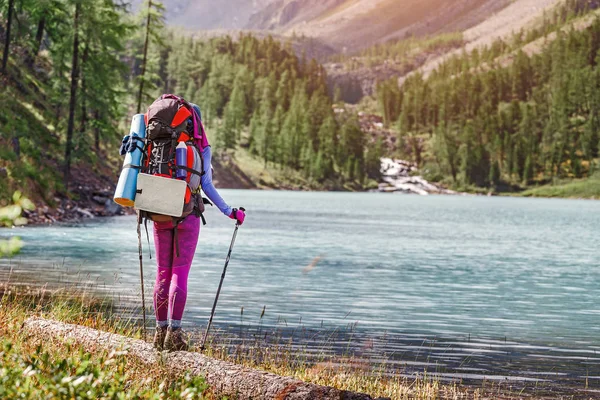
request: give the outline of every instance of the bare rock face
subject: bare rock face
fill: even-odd
[[[348,0],[277,0],[269,2],[267,6],[261,9],[250,17],[248,22],[245,28],[254,29],[281,30],[311,21],[315,19],[347,1]]]
[[[162,2],[166,9],[166,20],[168,24],[174,27],[184,27],[191,30],[234,29],[239,29],[244,27],[248,23],[249,17],[263,8],[275,0],[228,0],[224,1],[206,0],[163,0]],[[143,0],[129,0],[134,12],[140,9],[144,4]]]
[[[299,2],[296,0],[292,1],[285,5],[279,17],[279,25],[286,25],[296,17],[299,12],[301,8]]]
[[[143,364],[152,365],[161,363],[174,372],[182,374],[186,372],[204,377],[217,396],[231,396],[239,400],[262,399],[293,400],[309,399],[336,400],[368,400],[372,399],[369,395],[351,392],[304,382],[294,378],[280,376],[267,372],[248,368],[235,364],[207,357],[199,353],[181,352],[159,353],[150,344],[143,341],[85,327],[39,318],[31,318],[26,320],[23,327],[31,337],[42,342],[53,341],[75,343],[88,352],[123,350],[128,351],[128,356]]]

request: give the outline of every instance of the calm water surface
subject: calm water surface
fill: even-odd
[[[465,197],[422,197],[386,194],[269,192],[223,190],[223,196],[232,204],[248,208],[247,222],[240,230],[218,306],[215,324],[270,327],[336,332],[334,341],[392,365],[403,365],[408,373],[428,366],[446,377],[531,379],[587,378],[593,387],[600,377],[600,323],[600,275],[597,239],[600,232],[600,202],[564,200]],[[140,295],[135,217],[118,217],[68,226],[36,227],[9,231],[22,237],[26,245],[18,259],[0,261],[0,267],[6,271],[11,264],[16,270],[45,277],[58,272],[64,281],[89,281],[117,296]],[[203,325],[208,317],[233,229],[233,222],[212,209],[207,212],[208,225],[203,228],[190,278],[186,317],[189,324]],[[146,288],[149,293],[155,275],[145,242]],[[306,274],[303,270],[318,255],[323,258]],[[265,305],[265,317],[259,319]]]

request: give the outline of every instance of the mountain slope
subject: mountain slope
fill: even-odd
[[[293,34],[315,37],[341,50],[354,50],[366,47],[372,44],[393,39],[467,29],[508,5],[510,0],[458,0],[451,2],[444,0],[404,0],[399,4],[398,0],[278,0],[251,17],[247,27],[253,29],[268,29]]]
[[[229,0],[225,1],[203,0],[163,0],[162,2],[166,9],[166,21],[170,26],[183,27],[195,30],[226,29],[238,29],[244,27],[248,22],[250,16],[259,11],[274,0]],[[132,0],[133,10],[138,10],[142,3],[142,0]]]
[[[461,33],[440,34],[427,38],[417,38],[384,44],[370,47],[349,57],[344,56],[334,57],[335,62],[326,63],[330,88],[339,87],[342,93],[342,99],[349,102],[358,102],[364,95],[374,95],[377,82],[397,77],[401,85],[407,77],[420,72],[426,77],[446,60],[453,56],[458,56],[464,51],[470,52],[474,49],[489,45],[497,39],[509,40],[514,33],[540,27],[544,24],[543,17],[552,13],[565,0],[516,0],[495,14],[490,14],[490,9],[487,4],[481,3],[480,7],[469,11],[470,21],[483,20]],[[462,31],[460,24],[467,20],[463,17],[452,24],[443,25],[446,29]],[[403,43],[407,49],[414,46],[413,50],[403,53],[397,52]],[[588,7],[595,7],[592,3],[588,3]],[[427,46],[428,41],[435,46]],[[439,15],[447,15],[443,11]]]
[[[519,17],[499,14],[500,23],[492,19],[488,23],[511,33],[513,27],[518,34],[502,43],[498,42],[483,51],[462,51],[431,74],[414,74],[407,77],[400,91],[396,81],[390,80],[381,84],[378,89],[377,103],[385,121],[397,130],[397,137],[404,145],[397,148],[400,157],[413,161],[426,170],[426,179],[450,184],[457,188],[485,188],[490,191],[518,191],[527,187],[592,177],[598,166],[598,97],[600,81],[597,65],[600,46],[600,21],[597,10],[600,3],[582,0],[564,2],[550,13],[543,14],[539,1],[518,0],[514,4],[521,7]],[[556,190],[538,192],[544,195],[555,193],[562,196],[583,195],[589,197],[598,193],[584,191],[585,181],[577,181],[574,185]],[[489,29],[490,34],[479,36],[480,40],[492,40],[497,31]],[[525,14],[524,4],[532,5],[530,16]],[[537,23],[532,25],[524,24],[527,20]],[[505,26],[512,20],[513,26]]]
[[[248,21],[247,28],[263,30],[273,30],[291,27],[299,23],[317,18],[338,6],[348,2],[346,0],[276,0],[258,12],[252,15]]]
[[[456,55],[465,50],[469,52],[473,50],[490,44],[497,39],[507,39],[514,33],[531,26],[542,17],[544,13],[564,2],[564,0],[516,0],[500,12],[464,32],[464,36],[466,43],[463,48],[447,53],[432,59],[413,73],[418,72],[422,73],[427,76],[451,56]],[[403,79],[399,80],[402,84]]]

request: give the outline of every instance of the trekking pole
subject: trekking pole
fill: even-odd
[[[220,282],[218,288],[207,327],[203,337],[202,342],[200,348],[201,352],[205,350],[205,345],[208,335],[209,330],[211,326],[215,311],[218,300],[228,265],[236,238],[238,230],[240,225],[237,221],[229,249],[226,259]],[[240,207],[240,210],[245,211],[245,209]]]
[[[140,273],[141,285],[142,303],[143,319],[143,323],[144,341],[148,340],[147,339],[146,316],[145,300],[144,287],[143,264],[142,244],[141,233],[141,219],[142,219],[140,210],[139,212],[138,210],[137,217],[138,215],[137,222],[138,247],[139,255]]]

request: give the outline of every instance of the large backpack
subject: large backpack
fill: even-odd
[[[185,195],[183,213],[180,217],[176,217],[146,212],[142,215],[145,220],[150,219],[156,222],[172,221],[174,226],[174,241],[178,251],[177,240],[177,225],[191,214],[201,217],[203,224],[207,224],[203,216],[204,204],[209,204],[208,200],[204,199],[201,194],[201,178],[205,173],[201,151],[196,144],[194,132],[204,133],[199,116],[195,109],[182,98],[174,95],[163,95],[148,108],[145,115],[146,129],[146,149],[142,163],[142,170],[149,174],[176,179],[177,170],[184,169],[187,173],[186,179],[187,187]],[[176,164],[176,146],[182,142],[187,145],[187,166],[180,166]]]

